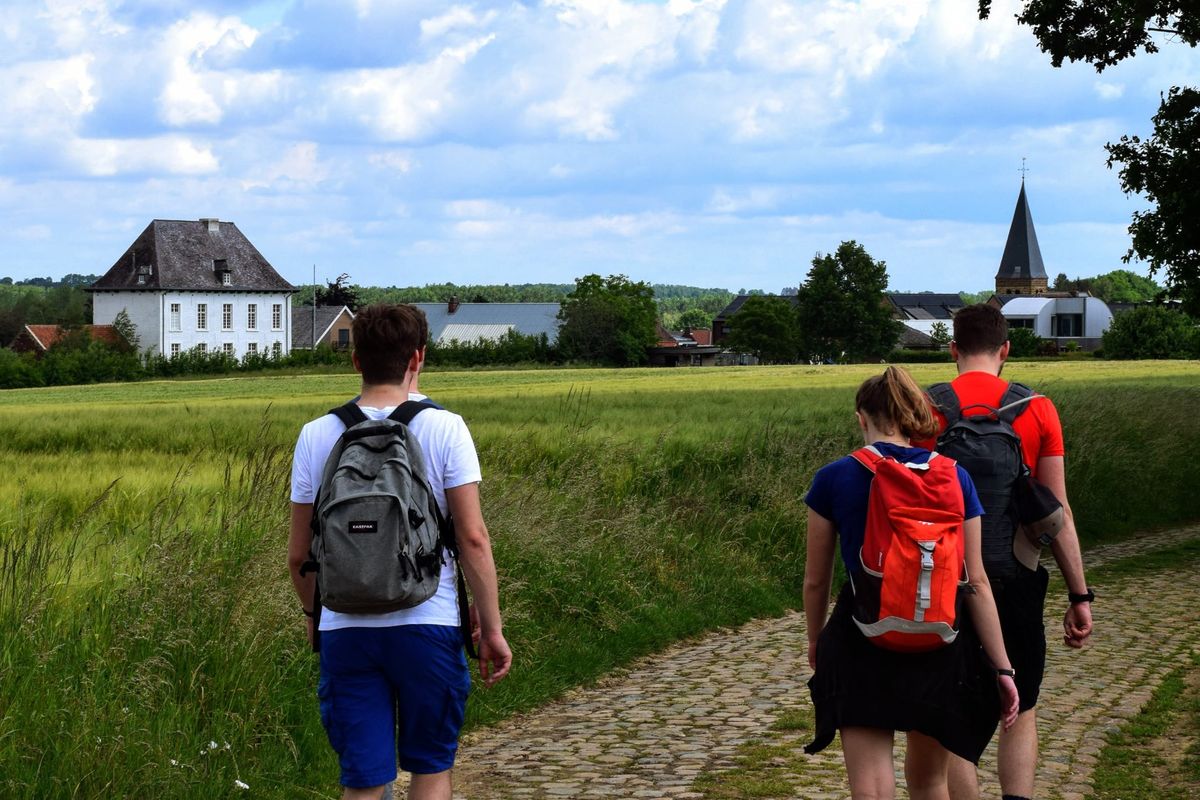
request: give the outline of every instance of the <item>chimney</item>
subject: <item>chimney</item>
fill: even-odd
[[[220,230],[219,226],[221,221],[217,218],[200,218],[200,223],[205,224],[208,232],[212,233],[221,231]]]
[[[456,295],[452,295],[448,303],[448,314],[454,314],[457,310],[459,306],[459,301]]]

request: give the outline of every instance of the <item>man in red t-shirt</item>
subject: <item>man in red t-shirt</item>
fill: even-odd
[[[993,577],[989,564],[989,579],[995,595],[1007,651],[1015,669],[1021,709],[1014,727],[1000,733],[998,757],[999,777],[1004,800],[1032,798],[1038,749],[1035,708],[1045,663],[1046,646],[1043,614],[1048,574],[1043,566],[1032,570],[1015,561]],[[1050,489],[1064,506],[1064,526],[1050,547],[1068,588],[1068,607],[1063,620],[1064,643],[1073,648],[1081,648],[1092,632],[1090,604],[1093,596],[1086,584],[1079,543],[1066,491],[1062,429],[1056,409],[1047,397],[1033,398],[1011,425],[1021,440],[1022,453],[1035,478]],[[988,413],[984,408],[966,408],[975,402],[998,408],[1009,383],[999,377],[1009,353],[1007,322],[998,309],[985,303],[962,308],[953,318],[954,338],[950,345],[959,375],[951,384],[965,415]],[[973,800],[979,796],[976,771],[970,762],[955,758],[950,767],[949,786],[953,800]],[[934,410],[943,429],[947,419]],[[932,449],[935,441],[919,443]]]

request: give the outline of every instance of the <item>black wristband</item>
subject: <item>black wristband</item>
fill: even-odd
[[[998,676],[1007,676],[1015,679],[1016,670],[1009,668],[998,668],[995,670]]]
[[[302,611],[306,617],[313,618],[315,618],[315,613],[312,611],[307,610],[302,608]]]
[[[1072,605],[1085,602],[1090,603],[1094,601],[1095,595],[1094,591],[1091,587],[1087,587],[1086,592],[1082,594],[1078,594],[1069,592],[1068,595],[1069,603]]]

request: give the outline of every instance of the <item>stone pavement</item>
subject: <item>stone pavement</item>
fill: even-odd
[[[782,737],[769,728],[785,711],[810,709],[804,615],[792,612],[778,619],[753,621],[735,630],[721,630],[648,658],[590,688],[580,690],[526,715],[474,733],[464,743],[456,770],[456,797],[465,800],[514,800],[518,798],[703,798],[692,786],[698,775],[731,769],[739,746],[751,740]],[[1200,639],[1193,633],[1200,622],[1199,569],[1194,563],[1118,585],[1097,584],[1096,632],[1084,651],[1068,650],[1058,639],[1065,598],[1051,597],[1047,604],[1048,664],[1038,718],[1042,748],[1037,796],[1081,800],[1088,794],[1090,775],[1107,734],[1139,711],[1166,674],[1186,661]],[[803,774],[794,776],[799,798],[849,797],[837,742],[823,753],[801,760]],[[1093,549],[1084,556],[1088,568],[1200,536],[1200,526],[1147,534],[1120,544]],[[982,760],[983,797],[1000,797],[994,777],[994,742]],[[808,737],[800,733],[785,736],[799,747]]]

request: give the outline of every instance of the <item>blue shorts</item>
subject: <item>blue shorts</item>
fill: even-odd
[[[395,780],[398,760],[400,768],[410,773],[433,774],[453,767],[470,684],[460,628],[435,625],[402,625],[383,628],[353,627],[321,632],[319,699],[321,719],[341,767],[341,785],[352,788],[370,788]]]

